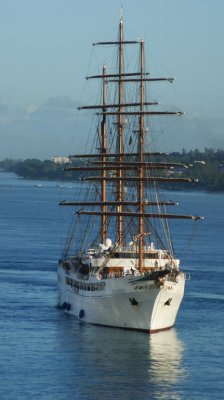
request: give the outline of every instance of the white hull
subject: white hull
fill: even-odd
[[[154,281],[139,281],[140,277],[126,277],[107,279],[100,282],[94,278],[84,281],[80,281],[80,288],[67,284],[68,278],[71,282],[73,278],[77,283],[77,277],[75,273],[68,273],[60,265],[58,268],[59,296],[60,305],[67,309],[68,313],[85,322],[98,325],[109,326],[144,331],[151,333],[171,328],[175,322],[177,313],[183,297],[184,291],[185,277],[183,273],[179,273],[175,281],[166,278],[163,283],[159,284]],[[103,290],[87,290],[87,286],[92,287],[99,284],[105,285]],[[82,283],[86,286],[83,291]]]

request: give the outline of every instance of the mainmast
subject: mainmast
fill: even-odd
[[[144,210],[144,206],[143,202],[144,198],[144,181],[143,183],[144,170],[143,166],[144,158],[144,112],[143,114],[144,108],[144,100],[145,96],[143,75],[144,77],[144,42],[142,38],[140,45],[140,70],[141,74],[140,87],[140,111],[142,112],[139,117],[139,163],[140,161],[139,170],[139,179],[140,177],[139,184],[138,194],[139,208],[139,270],[141,273],[143,266],[143,245],[144,223],[143,216]]]
[[[123,83],[122,79],[123,71],[123,20],[121,15],[120,19],[119,30],[119,72],[118,87],[119,85],[118,101],[119,105],[118,110],[119,111],[118,116],[118,132],[117,145],[118,160],[121,164],[123,160],[122,152],[124,151],[123,146],[123,113],[122,115],[123,107],[122,108],[123,100]],[[122,177],[123,173],[122,169],[118,169],[117,174],[118,179],[117,184],[117,199],[118,203],[123,201],[123,184]],[[123,241],[123,215],[119,214],[117,219],[118,239],[118,244],[121,245]],[[117,208],[118,214],[123,212],[123,205],[118,205]]]

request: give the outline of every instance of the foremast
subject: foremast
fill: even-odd
[[[102,165],[105,165],[106,161],[106,155],[105,155],[107,147],[106,125],[106,66],[104,63],[103,70],[103,109],[102,107],[103,113],[101,125],[101,147],[102,161]],[[106,201],[106,196],[107,192],[106,187],[106,170],[104,169],[103,168],[102,173],[101,194],[101,198],[102,204],[101,209],[102,213],[101,218],[101,242],[104,243],[106,239],[108,226],[107,225],[107,218],[106,214],[107,210]]]

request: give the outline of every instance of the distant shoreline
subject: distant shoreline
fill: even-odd
[[[168,177],[188,177],[194,179],[198,179],[198,183],[189,183],[167,184],[161,187],[168,190],[178,190],[182,191],[191,190],[201,190],[209,192],[224,192],[224,150],[205,149],[203,153],[196,149],[188,152],[184,150],[180,153],[170,153],[166,160],[168,162],[179,163],[183,163],[183,168],[175,170],[173,169],[167,172],[162,172]],[[37,159],[18,160],[6,159],[0,162],[0,167],[3,172],[14,172],[18,178],[30,180],[43,181],[76,182],[80,181],[88,175],[85,171],[64,171],[65,164],[59,164],[49,160],[41,161]],[[81,167],[87,162],[85,161],[76,161],[75,165]]]

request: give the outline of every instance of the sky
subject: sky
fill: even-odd
[[[49,159],[56,155],[66,155],[82,151],[88,132],[87,124],[81,125],[81,132],[76,127],[77,114],[76,109],[83,100],[83,94],[86,90],[85,76],[89,74],[92,54],[92,43],[99,40],[115,39],[117,34],[121,4],[126,36],[131,39],[143,37],[147,44],[147,62],[168,76],[175,77],[174,90],[176,96],[175,105],[185,113],[181,123],[181,129],[175,127],[173,138],[171,134],[166,140],[173,150],[215,148],[224,148],[224,21],[224,0],[130,0],[123,1],[113,0],[0,0],[0,52],[1,56],[0,75],[0,160],[5,158],[24,159],[28,158]]]

